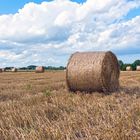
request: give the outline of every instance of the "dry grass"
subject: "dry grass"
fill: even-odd
[[[22,72],[12,73],[8,72],[6,73],[0,73],[0,78],[0,140],[60,140],[74,140],[78,139],[83,140],[130,140],[136,140],[140,139],[140,72],[125,72],[121,73],[120,84],[121,82],[121,90],[117,93],[113,93],[110,95],[105,95],[101,93],[85,94],[77,92],[77,94],[69,93],[67,90],[65,80],[65,72],[47,72],[38,74],[33,72],[24,73]]]

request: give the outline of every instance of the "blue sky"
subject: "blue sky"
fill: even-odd
[[[48,2],[53,0],[0,0],[0,14],[9,14],[18,12],[18,9],[20,9],[26,4],[30,2],[34,2],[39,4],[40,3],[44,1],[47,1]],[[82,3],[86,1],[87,0],[72,0],[73,2]]]
[[[134,9],[133,9],[128,13],[126,17],[127,19],[131,19],[135,17],[140,15],[140,8],[136,8]]]
[[[118,59],[122,59],[124,62],[129,63],[133,62],[136,59],[140,59],[140,0],[105,0],[107,1],[99,0],[71,0],[73,1],[65,0],[44,1],[42,0],[0,0],[0,62],[2,67],[9,66],[24,66],[32,64],[39,65],[51,65],[55,66],[66,65],[67,61],[71,54],[77,51],[113,51],[117,55]]]

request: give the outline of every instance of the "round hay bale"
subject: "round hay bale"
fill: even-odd
[[[6,72],[6,68],[2,68],[2,71],[5,72]]]
[[[131,66],[127,66],[126,69],[126,71],[132,71],[132,67]]]
[[[43,73],[45,70],[46,69],[42,66],[38,66],[37,68],[36,66],[35,72],[38,73]]]
[[[116,91],[119,87],[119,79],[120,71],[119,64],[117,58],[112,52],[108,51],[109,52],[89,52],[75,53],[71,56],[67,65],[66,74],[67,85],[69,90],[72,91],[82,91],[91,92],[95,91],[104,92],[109,92]]]
[[[12,71],[13,72],[17,72],[17,68],[12,68],[11,72]]]
[[[137,66],[136,69],[138,71],[140,71],[140,66]]]

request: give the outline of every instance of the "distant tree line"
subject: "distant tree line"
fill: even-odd
[[[136,70],[136,67],[139,66],[140,66],[140,60],[137,60],[132,63],[126,64],[128,63],[123,63],[123,61],[121,60],[119,60],[120,69],[123,71],[125,71],[127,66],[131,66],[132,70]]]
[[[45,70],[63,70],[67,68],[62,66],[57,67],[51,66],[44,66]],[[18,68],[21,70],[35,70],[37,66],[33,65],[30,65],[30,66]]]
[[[67,68],[63,66],[53,67],[55,66],[44,66],[45,70],[64,70]],[[31,66],[23,67],[18,68],[18,70],[25,71],[23,70],[28,71],[34,71],[35,70],[37,66],[33,65],[29,65]],[[4,69],[8,71],[9,71],[13,68],[15,67],[5,67]]]

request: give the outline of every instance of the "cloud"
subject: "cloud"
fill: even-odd
[[[67,0],[55,0],[51,2],[42,2],[41,4],[37,4],[32,2],[27,4],[15,14],[3,15],[0,16],[0,61],[3,66],[8,65],[18,65],[18,66],[31,64],[44,65],[65,65],[68,58],[70,54],[76,51],[85,51],[104,50],[102,51],[110,50],[114,51],[117,55],[140,54],[140,27],[140,16],[135,17],[129,20],[126,20],[125,17],[131,10],[136,8],[140,8],[140,0],[127,1],[129,0],[108,0],[104,1],[100,0],[88,0],[84,3],[80,4]]]

